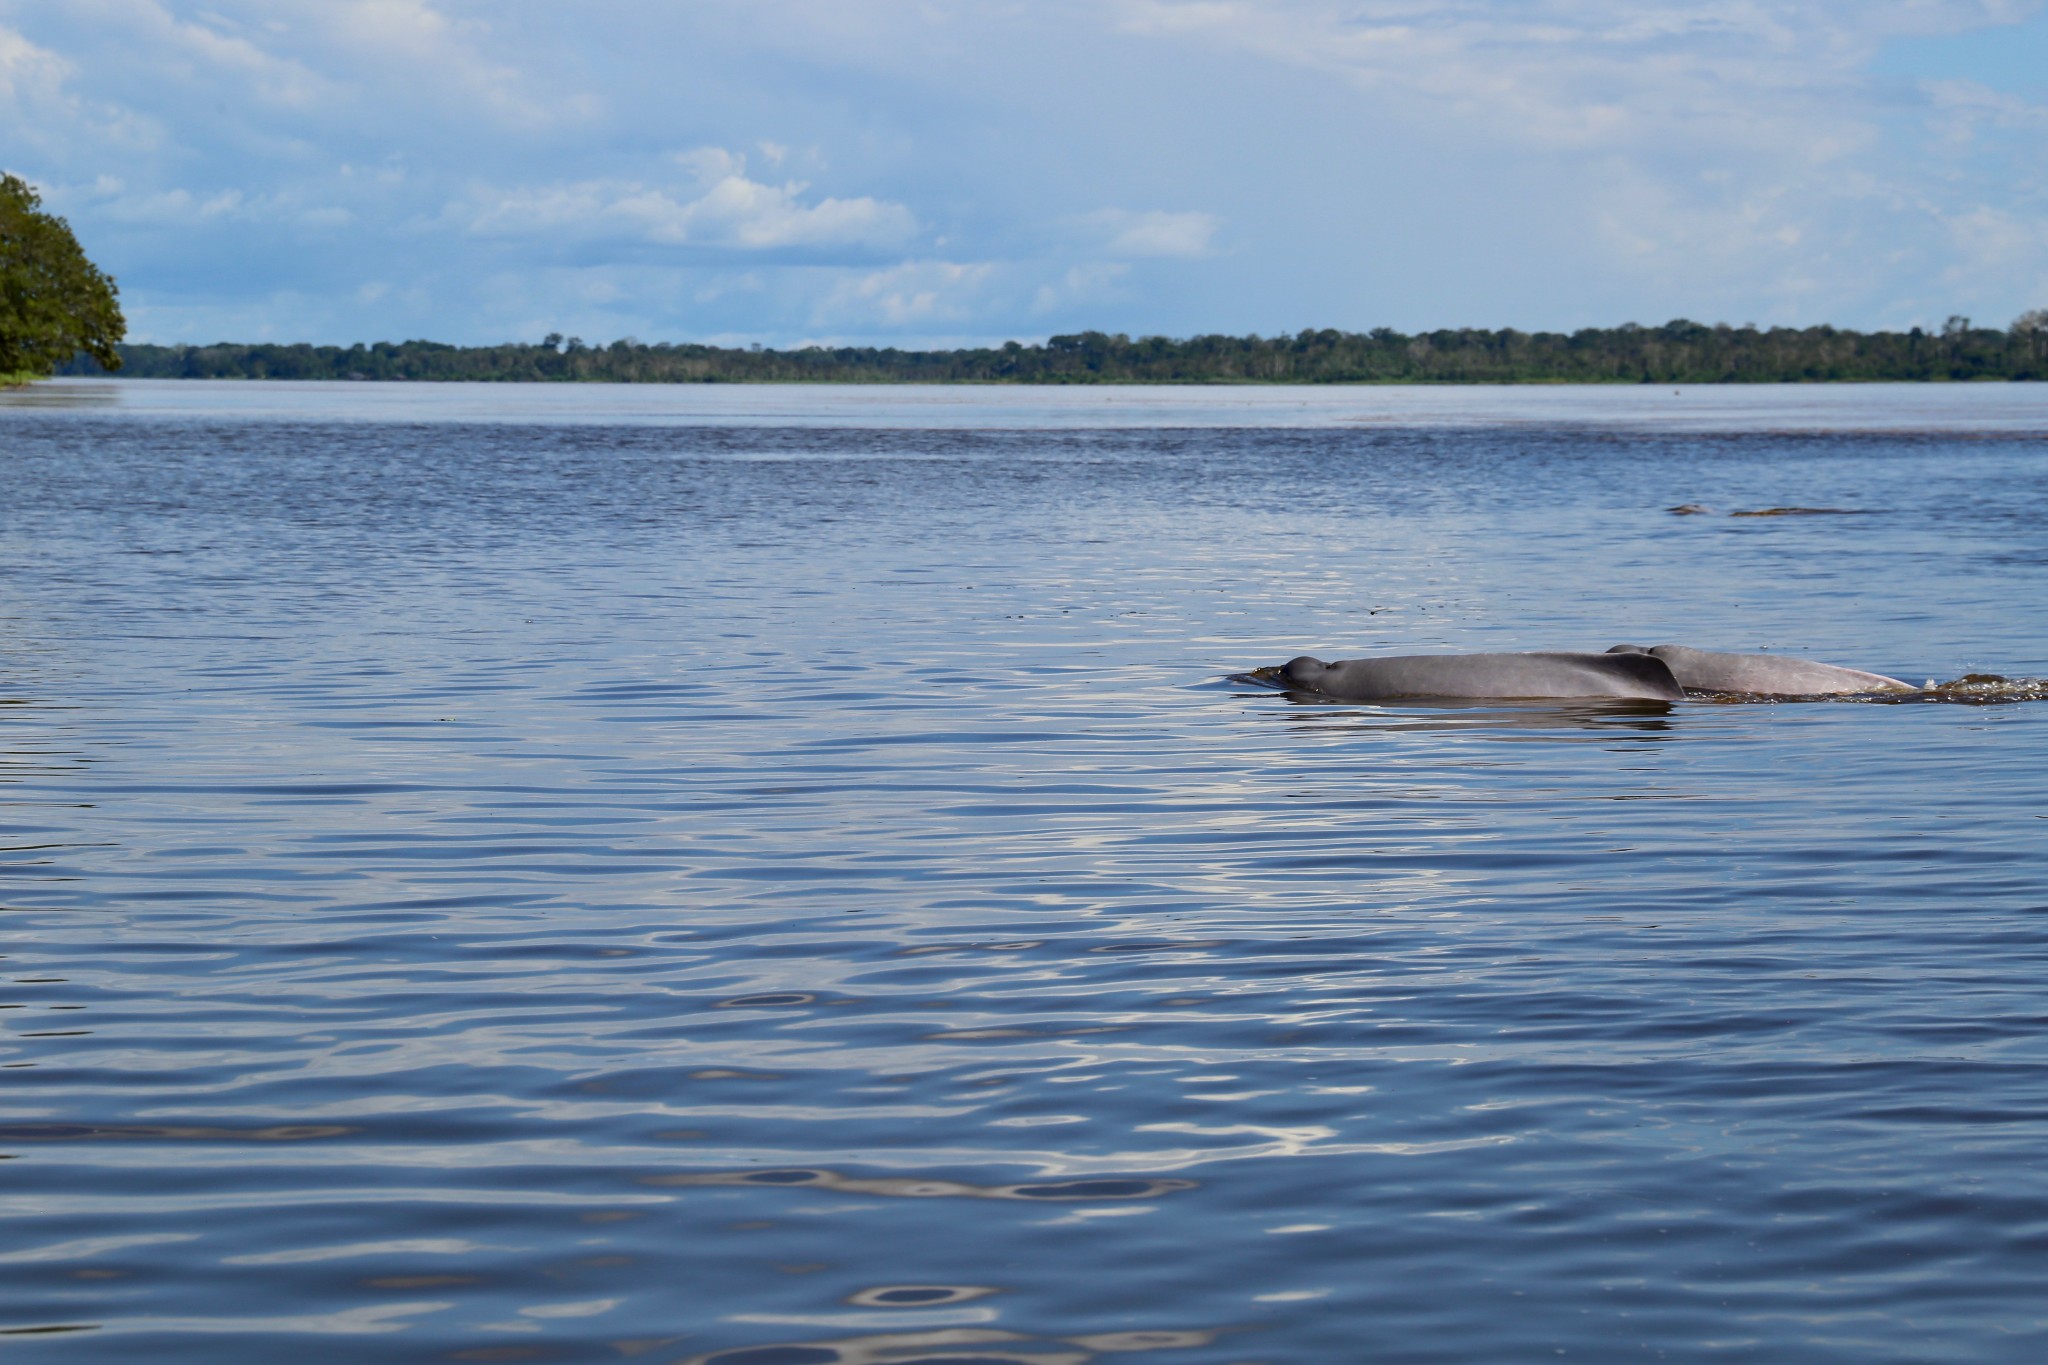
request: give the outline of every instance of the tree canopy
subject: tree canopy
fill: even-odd
[[[1364,334],[1325,330],[1271,337],[1198,336],[1180,340],[1090,332],[1052,337],[1042,344],[924,351],[869,347],[727,348],[688,343],[643,344],[627,338],[599,347],[553,333],[541,342],[462,347],[421,340],[340,346],[223,343],[207,346],[123,346],[129,372],[139,377],[403,380],[1100,384],[1107,383],[1734,383],[1757,382],[2048,380],[2048,310],[2034,310],[2004,329],[1980,327],[1957,315],[1938,330],[1860,332],[1826,326],[1799,328],[1708,325],[1681,319],[1650,328],[1633,324],[1563,333],[1463,328],[1405,334],[1383,327]],[[71,372],[91,372],[83,360]]]
[[[36,191],[15,175],[0,173],[0,381],[48,376],[83,351],[106,370],[119,369],[123,361],[118,346],[126,331],[114,281],[90,262],[64,220],[43,211]]]

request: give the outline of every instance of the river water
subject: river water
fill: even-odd
[[[0,1345],[33,1362],[659,1361],[749,1365],[1213,1365],[1570,1360],[2031,1361],[2048,1351],[2048,707],[2028,704],[1315,705],[1228,681],[1289,656],[1678,644],[1780,652],[1920,679],[2048,673],[2048,385],[1764,389],[886,390],[136,383],[51,385],[0,403]]]

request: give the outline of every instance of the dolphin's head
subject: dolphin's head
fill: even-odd
[[[1304,655],[1292,659],[1279,670],[1281,679],[1286,685],[1313,689],[1330,669],[1328,664],[1311,656]]]
[[[1653,653],[1651,649],[1637,645],[1627,644],[1612,646],[1606,652],[1612,654],[1618,653],[1639,654],[1648,654]]]

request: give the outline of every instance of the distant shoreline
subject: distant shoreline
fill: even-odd
[[[1311,331],[1276,337],[1137,338],[1093,332],[1054,337],[1043,343],[921,352],[884,347],[727,348],[690,343],[645,344],[629,339],[592,347],[576,339],[466,347],[419,340],[344,347],[303,344],[122,345],[122,375],[133,378],[457,382],[768,383],[1065,385],[1654,384],[2032,381],[2048,379],[2048,329],[2031,314],[2009,329],[1978,328],[1957,317],[1938,333],[1712,326],[1679,320],[1656,327],[1587,328],[1569,334],[1457,328],[1423,333]],[[61,373],[80,376],[106,373],[83,356]]]
[[[1938,386],[2048,382],[2048,377],[1988,375],[1962,377],[1751,378],[1710,380],[1540,378],[1522,379],[1334,379],[1330,380],[1188,379],[890,379],[812,377],[786,378],[620,379],[603,376],[537,379],[521,377],[425,377],[352,375],[341,378],[270,374],[256,375],[159,375],[65,369],[54,376],[37,376],[8,387],[25,388],[50,378],[83,379],[115,383],[143,380],[152,382],[299,383],[501,384],[734,386],[739,387],[794,387],[827,385],[876,388],[930,386],[969,388],[1071,388],[1164,387],[1261,389],[1363,387],[1659,387],[1738,387],[1744,385],[1801,385],[1842,387],[1906,383]]]

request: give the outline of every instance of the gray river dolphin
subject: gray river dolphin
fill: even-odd
[[[1683,701],[1684,693],[1669,664],[1647,652],[1622,651],[1605,653],[1545,652],[1426,655],[1357,659],[1328,663],[1310,656],[1297,657],[1265,677],[1286,688],[1313,692],[1341,700],[1364,701],[1397,698],[1504,699],[1607,698],[1667,701]]]
[[[1922,690],[1901,680],[1860,670],[1773,655],[1715,652],[1668,644],[1649,648],[1620,644],[1608,652],[1617,657],[1653,657],[1666,663],[1682,688],[1716,692],[1787,696],[1837,695]]]

